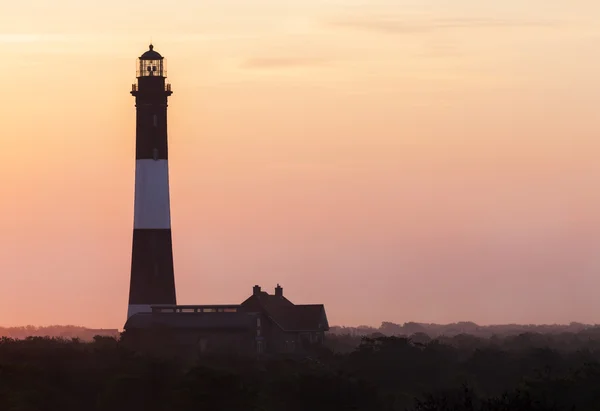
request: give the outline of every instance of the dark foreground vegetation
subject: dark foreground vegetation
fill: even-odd
[[[348,410],[381,411],[386,410],[443,411],[600,410],[600,329],[592,328],[579,332],[550,335],[526,334],[511,337],[483,339],[466,335],[459,335],[440,341],[419,334],[409,338],[380,336],[358,337],[339,335],[330,336],[327,349],[321,349],[308,359],[254,359],[205,357],[193,365],[170,360],[150,358],[125,349],[115,338],[99,337],[90,342],[33,337],[22,340],[3,338],[0,342],[0,410],[13,411],[77,410],[178,411],[198,410],[219,411],[287,410],[291,411]]]

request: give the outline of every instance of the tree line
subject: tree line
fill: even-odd
[[[92,341],[94,337],[98,335],[105,336],[110,336],[118,338],[120,332],[116,329],[94,329],[80,326],[68,325],[58,325],[40,326],[26,325],[28,326],[8,327],[0,327],[0,337],[7,337],[17,339],[23,339],[29,337],[54,337],[71,339],[76,338],[86,341]]]
[[[326,347],[314,347],[310,357],[245,358],[206,356],[191,364],[168,358],[153,358],[126,348],[115,338],[98,336],[89,342],[73,339],[30,337],[23,339],[1,338],[0,343],[0,410],[35,410],[188,411],[202,409],[214,411],[327,410],[401,411],[549,411],[600,410],[600,336],[595,329],[554,335],[530,334],[492,339],[461,335],[446,339],[426,339],[421,335],[406,337],[374,335],[361,337],[357,342],[352,335],[329,336]]]
[[[435,338],[443,336],[450,337],[461,334],[467,334],[483,338],[498,337],[502,337],[527,333],[555,334],[566,333],[575,333],[596,327],[595,325],[572,322],[568,324],[512,324],[480,325],[473,322],[466,321],[447,324],[408,322],[401,324],[383,321],[379,327],[374,327],[365,325],[356,327],[338,326],[331,326],[330,334],[344,335],[365,336],[377,333],[389,336],[407,336],[419,333],[423,333]]]

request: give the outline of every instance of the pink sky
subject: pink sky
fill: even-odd
[[[357,325],[396,321],[507,323],[597,322],[600,310],[600,123],[597,110],[600,105],[600,3],[595,0],[454,0],[329,0],[181,1],[169,6],[163,1],[107,1],[93,4],[74,0],[26,0],[0,5],[0,54],[2,58],[2,148],[0,200],[0,325],[78,324],[93,327],[122,327],[126,316],[133,216],[135,109],[129,90],[135,79],[135,60],[153,39],[157,51],[166,56],[174,93],[170,102],[169,122],[172,222],[178,301],[185,304],[240,303],[257,283],[270,290],[279,282],[290,299],[298,303],[325,303],[331,324]]]

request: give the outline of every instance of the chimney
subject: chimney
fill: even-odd
[[[253,295],[259,295],[261,291],[261,287],[259,285],[255,285],[253,288]]]
[[[275,289],[275,296],[279,297],[283,297],[283,289],[278,283],[277,286]]]

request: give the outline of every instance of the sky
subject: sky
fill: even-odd
[[[120,329],[126,318],[132,238],[135,153],[135,107],[129,91],[135,79],[136,59],[151,43],[167,60],[168,76],[174,91],[169,104],[171,214],[178,303],[185,304],[240,303],[257,283],[271,292],[278,282],[294,303],[325,303],[330,325],[378,325],[383,321],[510,323],[600,322],[600,137],[600,3],[596,0],[197,0],[158,1],[0,0],[1,111],[0,212],[0,326],[67,324]]]

